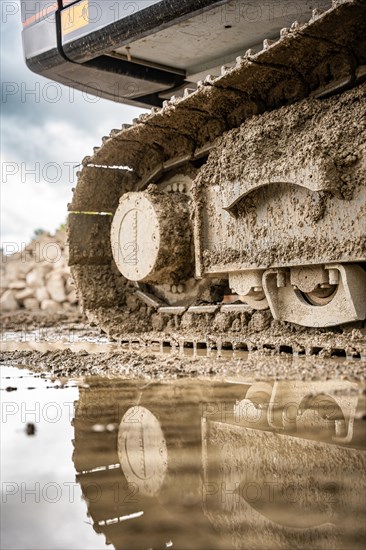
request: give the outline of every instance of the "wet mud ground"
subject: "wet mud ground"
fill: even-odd
[[[3,319],[0,372],[1,424],[1,549],[102,549],[108,546],[117,549],[276,549],[309,548],[320,549],[363,548],[366,541],[366,452],[366,405],[365,362],[359,359],[261,354],[257,352],[203,356],[207,350],[186,349],[182,357],[177,350],[123,349],[87,324],[80,315],[36,318],[23,314]]]
[[[199,349],[155,346],[147,347],[138,343],[132,343],[120,345],[115,341],[110,340],[95,327],[90,326],[80,313],[45,315],[19,312],[15,314],[2,316],[1,348],[0,363],[29,368],[36,372],[49,372],[57,376],[126,376],[130,378],[170,378],[206,376],[226,376],[233,375],[248,376],[254,379],[297,380],[324,380],[331,378],[361,381],[366,377],[366,359],[331,357],[321,353],[316,356],[307,356],[290,353],[274,353],[272,349],[250,352],[239,350],[235,352],[223,350],[219,352],[214,350],[208,353],[206,349]]]

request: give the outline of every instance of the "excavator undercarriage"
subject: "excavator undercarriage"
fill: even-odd
[[[132,3],[121,0],[60,0],[51,4],[45,1],[21,0],[25,62],[36,73],[79,90],[130,105],[152,108],[128,125],[112,130],[83,162],[69,210],[69,260],[80,301],[88,317],[112,337],[124,340],[180,344],[251,349],[263,346],[278,350],[334,350],[353,356],[365,355],[366,283],[366,79],[365,0],[318,0],[315,7],[310,0],[251,2],[244,0],[142,0]]]
[[[365,220],[366,116],[366,43],[364,33],[366,3],[357,1],[334,2],[332,8],[322,14],[316,9],[307,24],[294,23],[290,29],[283,29],[277,42],[265,41],[259,54],[249,50],[218,77],[207,76],[192,93],[188,88],[182,97],[175,97],[120,130],[113,130],[91,157],[85,157],[69,212],[70,263],[82,304],[89,317],[115,338],[137,333],[141,339],[172,337],[180,341],[194,338],[246,343],[252,334],[267,330],[265,342],[277,350],[279,326],[292,335],[301,332],[299,348],[307,348],[306,337],[316,347],[316,334],[328,334],[330,348],[351,348],[342,328],[350,322],[360,336],[366,315],[366,224]],[[366,339],[362,336],[355,348],[364,349]]]

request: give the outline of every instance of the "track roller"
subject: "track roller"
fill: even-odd
[[[273,269],[266,270],[263,276],[263,286],[273,317],[278,320],[291,322],[299,325],[311,327],[328,327],[365,319],[366,315],[366,273],[359,265],[349,264],[333,264],[327,266],[323,269],[319,266],[311,267],[293,268],[289,270]]]

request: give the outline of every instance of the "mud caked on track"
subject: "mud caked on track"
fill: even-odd
[[[279,351],[285,346],[303,354],[326,348],[328,354],[364,355],[366,303],[365,244],[365,42],[362,24],[366,10],[363,2],[337,2],[325,13],[315,10],[310,22],[285,29],[274,43],[267,42],[258,54],[249,51],[219,77],[207,77],[194,92],[172,99],[150,114],[143,115],[130,127],[112,131],[90,157],[85,158],[71,205],[69,217],[70,263],[84,312],[112,338],[184,343],[253,349],[264,346]]]

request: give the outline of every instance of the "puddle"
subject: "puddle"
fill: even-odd
[[[117,342],[110,340],[105,336],[80,334],[75,331],[60,333],[49,332],[45,331],[7,332],[1,333],[0,344],[2,352],[35,351],[42,353],[69,350],[75,353],[79,351],[86,351],[90,354],[103,353],[121,353],[127,351],[147,351],[158,354],[177,355],[188,357],[215,357],[215,359],[227,358],[244,359],[248,357],[248,350],[238,349],[227,349],[222,346],[208,349],[204,343],[195,341],[191,343],[182,341],[178,344],[172,341],[152,341],[148,344],[137,338]]]
[[[222,380],[188,379],[150,382],[115,378],[57,379],[11,367],[1,367],[1,474],[2,480],[1,549],[103,549],[108,544],[117,549],[271,549],[314,548],[318,549],[363,548],[365,543],[366,480],[365,422],[365,386],[345,380],[314,382],[254,381],[238,377]]]

